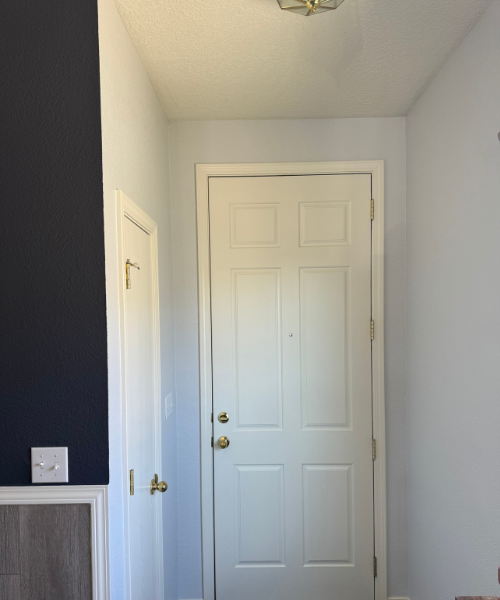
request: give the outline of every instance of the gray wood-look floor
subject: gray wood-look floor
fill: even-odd
[[[0,506],[0,575],[6,575],[19,574],[19,506]]]
[[[21,600],[20,581],[20,575],[0,575],[0,600]]]
[[[57,598],[63,600],[92,600],[90,505],[86,504],[58,504],[56,505],[36,505],[0,506],[0,600],[51,600]]]

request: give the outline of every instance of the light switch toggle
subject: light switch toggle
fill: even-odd
[[[68,447],[45,447],[43,448],[31,448],[32,482],[45,485],[53,483],[69,483],[68,466]]]

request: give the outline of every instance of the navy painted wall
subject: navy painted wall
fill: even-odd
[[[109,479],[108,436],[107,360],[99,63],[96,0],[5,0],[0,3],[0,409],[0,486],[31,484],[30,453],[31,446],[68,446],[70,484],[107,484]]]

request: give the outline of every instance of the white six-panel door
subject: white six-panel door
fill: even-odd
[[[368,600],[374,597],[373,557],[374,553],[371,377],[371,221],[370,216],[371,176],[367,174],[279,177],[212,177],[209,186],[214,428],[214,483],[216,600]],[[230,445],[222,450],[216,443],[220,436],[229,437]],[[218,422],[219,413],[229,414],[228,423]]]

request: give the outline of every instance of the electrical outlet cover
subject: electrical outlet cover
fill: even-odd
[[[64,483],[69,482],[68,471],[68,447],[45,447],[41,448],[31,448],[32,483],[41,484]]]

